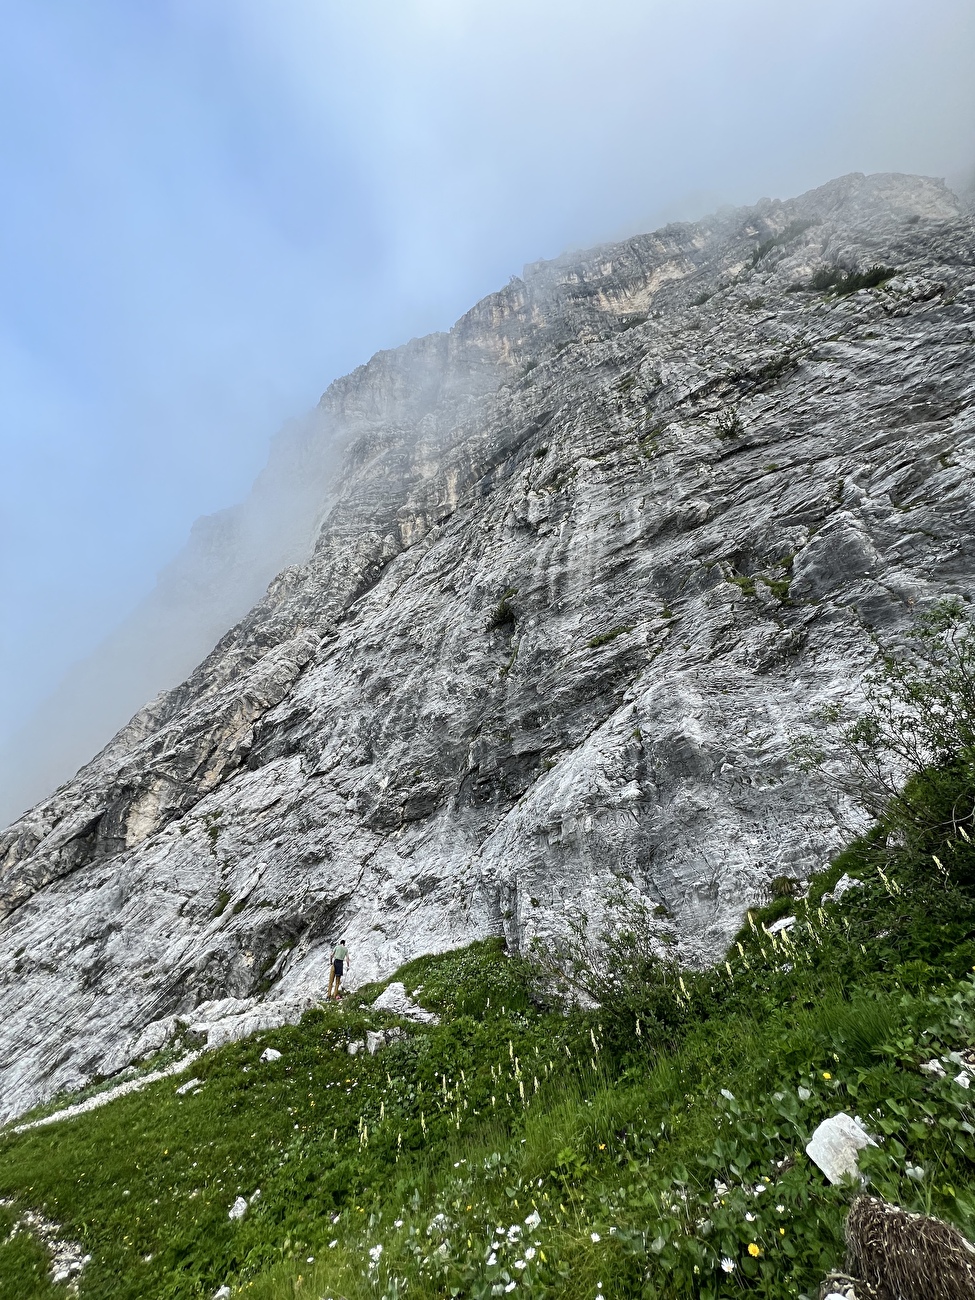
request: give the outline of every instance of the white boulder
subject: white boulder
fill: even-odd
[[[823,1121],[817,1128],[805,1148],[809,1157],[820,1169],[832,1184],[838,1184],[848,1177],[858,1177],[858,1152],[867,1146],[876,1144],[860,1123],[843,1111]]]
[[[383,1011],[422,1023],[439,1024],[439,1017],[434,1013],[421,1008],[412,1000],[401,982],[392,982],[372,1004],[374,1009]]]

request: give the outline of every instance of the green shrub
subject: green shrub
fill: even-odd
[[[839,266],[822,267],[811,277],[810,284],[811,289],[823,291],[832,291],[839,296],[850,294],[863,289],[872,288],[882,284],[897,274],[896,269],[877,264],[862,272],[844,272]]]
[[[628,625],[620,625],[599,634],[589,639],[586,644],[590,648],[598,648],[611,642],[620,636],[633,630],[636,625],[630,624]]]

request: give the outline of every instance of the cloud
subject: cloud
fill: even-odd
[[[975,9],[963,0],[615,0],[281,0],[173,0],[162,6],[95,0],[81,8],[42,1],[7,14],[0,56],[0,152],[6,184],[0,219],[0,364],[16,377],[0,393],[6,474],[0,490],[6,607],[0,730],[9,729],[136,604],[185,537],[192,520],[242,498],[262,463],[274,428],[311,406],[329,381],[381,348],[448,324],[526,262],[764,195],[791,195],[849,170],[898,170],[961,175],[973,167]]]

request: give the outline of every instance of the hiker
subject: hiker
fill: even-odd
[[[333,984],[334,986],[334,999],[338,1000],[340,995],[341,983],[348,960],[347,956],[348,952],[344,937],[334,947],[331,956],[330,975],[328,991],[328,997],[333,998]]]

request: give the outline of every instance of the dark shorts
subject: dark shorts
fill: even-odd
[[[341,979],[343,974],[343,959],[335,959],[333,962],[333,967],[335,975],[338,979]]]

